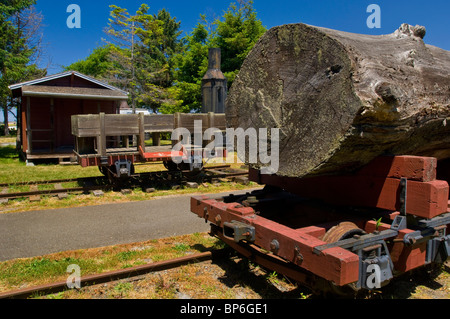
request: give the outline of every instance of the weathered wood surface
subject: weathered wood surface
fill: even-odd
[[[346,205],[378,208],[396,211],[401,209],[400,193],[399,189],[401,176],[407,178],[406,213],[425,218],[433,218],[448,211],[449,186],[446,181],[436,180],[437,162],[435,158],[408,156],[400,156],[392,157],[388,156],[377,158],[353,174],[336,176],[332,175],[307,178],[299,178],[282,176],[264,175],[259,174],[257,170],[249,169],[249,179],[258,183],[276,186],[304,197],[319,199],[334,205]]]
[[[138,135],[143,130],[139,121],[139,114],[106,114],[103,116],[104,124],[102,124],[102,116],[98,114],[90,114],[88,115],[76,115],[72,116],[72,134],[77,137],[95,137],[102,134],[102,125],[104,128],[106,136]],[[185,128],[194,133],[194,127],[195,121],[202,121],[202,132],[211,127],[214,127],[220,130],[226,130],[226,125],[225,114],[217,114],[213,113],[203,114],[193,114],[177,113],[175,114],[155,114],[143,116],[143,128],[145,132],[171,132],[175,128]]]
[[[305,177],[353,171],[381,155],[414,155],[434,157],[441,160],[450,157],[450,101],[450,52],[424,43],[425,28],[403,24],[394,34],[380,36],[360,35],[300,24],[292,24],[272,28],[262,37],[249,54],[229,93],[227,101],[227,122],[229,127],[280,128],[280,159],[278,175],[293,177]],[[264,165],[259,163],[251,166],[257,169]]]
[[[171,132],[176,128],[186,128],[194,135],[195,121],[200,121],[202,125],[202,134],[209,128],[214,128],[224,131],[226,128],[225,114],[217,114],[213,113],[203,114],[190,114],[178,113],[170,115],[166,115],[154,114],[150,115],[138,114],[102,114],[76,115],[71,117],[72,133],[76,138],[76,142],[75,151],[80,155],[97,153],[95,155],[106,156],[109,154],[108,150],[108,137],[126,137],[123,149],[128,148],[128,136],[137,136],[137,146],[145,150],[145,132],[153,133],[153,141],[155,146],[159,144],[159,138],[158,133],[165,132]]]

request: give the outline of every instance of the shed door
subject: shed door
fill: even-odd
[[[74,147],[74,137],[71,132],[71,116],[73,115],[82,114],[82,100],[64,99],[59,99],[55,101],[55,119],[56,141],[56,148],[63,149],[68,149],[72,150]]]

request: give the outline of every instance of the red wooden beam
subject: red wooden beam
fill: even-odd
[[[403,177],[408,178],[408,180],[427,182],[436,180],[437,159],[431,157],[409,156],[382,156],[375,159],[370,163],[358,171],[357,175],[387,178],[395,178],[399,179]]]
[[[413,245],[408,247],[399,239],[403,239],[406,234],[414,232],[413,230],[409,229],[400,230],[396,240],[391,243],[390,251],[390,255],[394,265],[395,269],[400,272],[406,272],[412,270],[421,266],[425,265],[426,261],[426,248],[427,242],[422,243]],[[383,223],[381,223],[377,228],[376,221],[369,221],[366,223],[365,232],[371,233],[377,229],[380,231],[390,229],[391,225]]]
[[[180,151],[176,151],[156,152],[147,153],[143,150],[142,146],[139,146],[139,153],[142,159],[143,159],[147,161],[165,161],[170,160],[176,157],[183,159],[183,160],[187,158],[184,153],[184,152]]]
[[[271,245],[275,239],[278,243],[278,247],[276,255],[338,285],[343,285],[358,281],[359,277],[359,257],[355,254],[340,247],[328,248],[318,255],[313,252],[314,247],[325,244],[326,243],[311,235],[306,231],[296,230],[259,216],[255,212],[252,207],[245,207],[236,203],[226,203],[209,198],[205,196],[191,197],[191,211],[201,217],[220,227],[226,222],[237,221],[250,225],[254,227],[256,236],[254,244],[268,251],[272,250]]]
[[[319,199],[331,204],[342,205],[372,207],[396,211],[400,210],[400,177],[408,178],[407,187],[407,196],[406,209],[408,214],[426,218],[432,218],[447,212],[449,196],[449,184],[445,181],[435,180],[436,161],[430,158],[407,156],[378,158],[359,172],[353,175],[335,176],[324,176],[300,179],[300,178],[285,177],[274,175],[263,175],[253,169],[249,169],[249,180],[259,183],[278,187],[297,195],[310,198]]]

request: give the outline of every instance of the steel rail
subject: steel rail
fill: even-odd
[[[41,195],[52,195],[66,193],[86,192],[96,190],[103,190],[112,186],[109,184],[102,185],[90,185],[68,188],[40,190],[33,190],[21,192],[5,193],[0,193],[0,199],[13,199]],[[29,185],[46,185],[70,182],[78,182],[79,184],[100,179],[106,180],[106,176],[94,176],[90,177],[86,177],[73,179],[65,179],[42,181],[26,182],[22,182],[7,184],[0,184],[0,188]],[[204,167],[203,171],[211,173],[215,176],[220,177],[232,177],[248,175],[248,172],[221,172],[216,169],[223,169],[230,168],[230,165],[219,165],[217,166]],[[187,173],[191,171],[171,171],[163,170],[165,171],[145,172],[132,175],[133,178],[141,178],[166,173],[170,174],[181,173]]]
[[[119,280],[138,276],[153,272],[176,268],[184,265],[211,260],[216,257],[223,255],[228,249],[220,249],[222,250],[209,251],[205,252],[164,261],[156,262],[118,270],[111,271],[99,274],[85,276],[80,278],[81,287]],[[67,285],[67,281],[63,281],[26,288],[0,293],[0,299],[25,299],[35,295],[46,295],[56,293],[70,289]]]
[[[97,190],[102,190],[111,186],[107,185],[98,185],[96,186],[86,186],[70,188],[55,189],[47,190],[40,190],[23,192],[9,193],[0,194],[0,199],[14,199],[23,197],[27,197],[39,195],[46,195],[57,194],[68,193],[81,192]]]
[[[23,182],[11,183],[4,183],[0,184],[0,188],[11,187],[16,186],[37,185],[43,185],[61,183],[74,182],[87,181],[100,178],[104,178],[104,176],[94,176],[90,177],[86,177],[67,179],[48,180],[36,181]]]

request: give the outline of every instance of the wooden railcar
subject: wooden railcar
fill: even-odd
[[[162,161],[169,170],[173,170],[186,168],[191,169],[198,169],[202,167],[202,161],[194,161],[196,153],[200,151],[203,157],[203,149],[204,143],[203,138],[198,145],[185,143],[177,150],[172,149],[180,140],[175,138],[170,145],[160,145],[159,133],[171,133],[178,128],[194,133],[197,128],[202,135],[209,128],[214,128],[221,131],[226,129],[225,115],[212,113],[204,114],[189,114],[177,113],[172,115],[158,114],[145,115],[141,113],[137,114],[101,114],[75,115],[71,118],[72,133],[75,137],[75,153],[81,167],[98,166],[103,173],[114,178],[129,177],[134,171],[134,164],[138,162],[147,162]],[[153,146],[146,146],[146,134],[153,134]],[[226,156],[226,152],[222,152],[223,156]]]
[[[395,276],[427,265],[444,263],[450,256],[450,210],[448,177],[442,172],[448,171],[448,163],[443,162],[440,172],[435,158],[415,156],[388,156],[378,158],[354,174],[301,179],[259,174],[258,170],[249,169],[249,180],[265,185],[264,189],[241,196],[232,195],[217,199],[206,196],[196,196],[191,198],[191,211],[211,224],[211,233],[251,260],[319,291],[330,291],[343,294],[376,289],[388,284]]]

